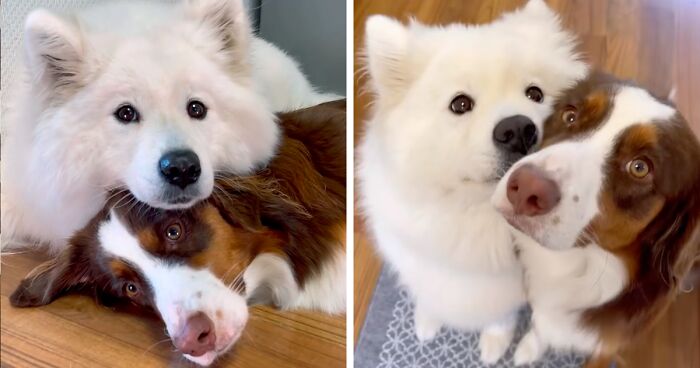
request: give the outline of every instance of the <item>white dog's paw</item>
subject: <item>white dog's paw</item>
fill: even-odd
[[[542,345],[533,330],[530,330],[522,339],[518,345],[514,354],[514,362],[516,366],[526,365],[534,362],[542,356],[543,350]]]
[[[420,342],[424,342],[428,341],[432,339],[436,336],[439,331],[441,327],[441,323],[438,322],[425,314],[420,308],[416,308],[415,313],[414,319],[415,327],[415,332],[417,337]]]
[[[479,344],[481,360],[487,364],[495,364],[505,353],[509,346],[513,336],[512,330],[499,328],[488,328],[481,332]]]

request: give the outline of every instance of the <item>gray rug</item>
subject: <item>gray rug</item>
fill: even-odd
[[[415,338],[413,319],[413,304],[406,291],[398,288],[395,276],[385,267],[381,274],[371,302],[366,320],[355,351],[355,368],[438,368],[502,368],[513,367],[512,357],[516,344],[511,346],[504,357],[494,365],[488,366],[479,360],[478,333],[444,328],[432,341],[421,343]],[[573,353],[563,354],[553,354],[550,350],[542,360],[530,366],[530,368],[578,368],[583,365],[584,357]],[[527,328],[529,311],[523,310],[514,342],[518,342]]]

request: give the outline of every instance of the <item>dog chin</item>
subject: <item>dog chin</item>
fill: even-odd
[[[238,340],[242,332],[238,332],[231,339],[231,341],[226,344],[225,347],[215,350],[210,351],[200,356],[196,357],[192,356],[188,354],[182,354],[185,358],[201,366],[208,366],[212,364],[218,357],[229,351]],[[238,330],[242,331],[242,329]]]
[[[209,196],[205,194],[200,191],[188,193],[171,194],[165,193],[159,197],[141,198],[137,193],[132,191],[134,195],[139,201],[147,204],[152,207],[167,210],[188,209],[198,202]]]
[[[471,173],[462,176],[461,183],[483,184],[488,185],[496,185],[505,174],[506,170],[497,169],[489,172],[483,172],[477,175]]]
[[[531,221],[528,221],[528,219],[521,216],[515,215],[511,209],[505,209],[499,206],[496,206],[496,209],[504,218],[511,226],[520,231],[542,245],[546,244],[545,243],[541,228]]]
[[[167,210],[186,209],[192,207],[196,203],[205,198],[203,197],[186,197],[182,196],[184,197],[179,197],[166,201],[159,200],[154,203],[149,203],[152,207],[159,208]]]
[[[187,359],[201,366],[207,366],[211,365],[218,356],[217,352],[212,350],[200,356],[195,357],[188,354],[184,354],[183,356]]]

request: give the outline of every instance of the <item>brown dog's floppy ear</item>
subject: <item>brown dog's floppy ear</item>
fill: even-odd
[[[680,287],[681,291],[693,290],[698,285],[700,285],[700,221],[697,221],[693,230],[688,230],[689,234],[687,242],[684,246],[679,257],[679,259],[673,270],[676,278],[680,280],[681,284]]]
[[[255,231],[260,229],[264,226],[261,221],[261,205],[259,197],[254,195],[257,185],[258,180],[254,177],[250,178],[222,178],[218,179],[217,187],[220,189],[215,191],[211,197],[210,202],[219,212],[227,223],[240,226],[250,231]]]
[[[85,262],[77,262],[79,257],[78,248],[71,244],[59,256],[40,265],[34,269],[22,280],[20,284],[10,297],[10,304],[16,307],[33,307],[45,305],[50,303],[66,291],[80,284],[84,284],[89,280],[88,276],[89,272],[89,263]]]

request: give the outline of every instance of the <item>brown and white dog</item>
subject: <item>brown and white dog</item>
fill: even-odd
[[[595,72],[563,95],[545,124],[543,149],[523,159],[513,166],[500,182],[492,202],[511,224],[538,241],[540,245],[527,242],[520,250],[520,258],[526,271],[526,289],[533,311],[533,326],[520,343],[515,354],[516,365],[537,360],[547,348],[572,349],[591,354],[589,366],[606,366],[623,345],[657,320],[677,294],[681,282],[698,254],[700,211],[700,144],[688,125],[675,108],[638,87]]]
[[[55,259],[40,266],[23,281],[11,297],[12,306],[23,307],[44,305],[70,290],[79,289],[93,291],[105,302],[124,301],[137,308],[152,309],[160,315],[175,346],[187,359],[202,365],[209,365],[237,341],[248,319],[247,302],[273,303],[281,308],[306,308],[338,313],[345,310],[345,101],[337,101],[279,116],[285,133],[279,153],[268,166],[251,177],[218,176],[212,198],[186,210],[160,210],[136,201],[130,193],[115,193],[104,210],[70,240],[70,246]]]

